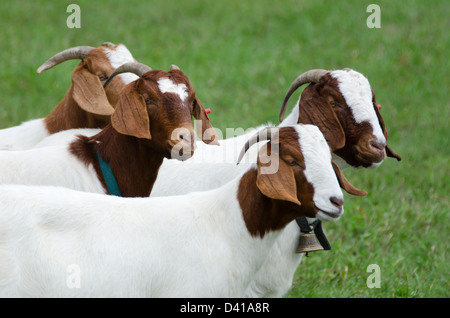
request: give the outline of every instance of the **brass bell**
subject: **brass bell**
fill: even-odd
[[[302,233],[300,236],[298,246],[296,250],[296,253],[304,253],[306,252],[308,257],[308,252],[318,251],[321,250],[325,250],[322,246],[318,241],[315,234],[309,233]]]

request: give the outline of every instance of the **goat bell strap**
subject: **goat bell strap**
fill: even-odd
[[[118,184],[113,172],[112,171],[108,162],[104,161],[103,159],[97,151],[97,155],[101,170],[104,179],[108,190],[109,194],[116,196],[122,197]]]
[[[298,246],[295,253],[306,253],[307,257],[309,252],[321,250],[331,250],[331,246],[326,237],[324,233],[322,228],[321,221],[317,219],[311,224],[307,221],[306,217],[296,218],[296,221],[300,228],[302,232],[300,236]],[[309,232],[314,231],[314,234]]]

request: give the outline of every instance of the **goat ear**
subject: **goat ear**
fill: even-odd
[[[115,111],[111,118],[111,123],[114,129],[120,133],[141,138],[152,139],[150,131],[150,122],[144,98],[136,90],[133,86],[124,89],[121,94]]]
[[[80,107],[87,112],[99,115],[108,116],[113,115],[114,109],[109,102],[104,89],[98,77],[90,72],[84,67],[78,67],[72,72],[73,93],[73,97]]]
[[[345,144],[345,133],[335,113],[330,105],[322,98],[316,98],[317,91],[309,86],[305,89],[299,104],[299,123],[310,124],[316,125],[320,129],[324,136],[332,151],[343,148]],[[320,104],[316,104],[319,99]]]
[[[202,124],[201,131],[201,137],[203,142],[207,144],[219,145],[218,136],[215,130],[212,126],[206,113],[205,109],[198,98],[195,97],[193,109],[193,115],[195,119],[200,120]]]
[[[379,111],[378,107],[374,104],[373,106],[384,135],[387,142],[388,136],[388,135],[387,131],[385,127],[384,121]],[[395,158],[399,161],[401,160],[401,156],[400,156],[392,151],[392,150],[386,143],[385,151],[386,149],[386,155],[389,157]]]
[[[338,166],[332,160],[332,165],[336,175],[339,183],[342,189],[343,189],[348,193],[357,196],[363,196],[367,195],[367,192],[363,190],[358,189],[351,184],[346,178]]]
[[[297,197],[297,189],[293,169],[285,162],[277,156],[277,159],[279,163],[278,170],[272,174],[264,174],[261,170],[263,163],[261,162],[269,162],[269,160],[275,158],[270,158],[267,154],[267,145],[264,145],[259,152],[258,161],[258,168],[256,185],[261,192],[266,196],[272,199],[289,201],[298,205],[302,205],[301,204]]]
[[[402,157],[397,154],[393,152],[391,148],[390,148],[387,144],[385,148],[386,152],[386,155],[389,157],[395,158],[398,160],[396,161],[401,161]]]

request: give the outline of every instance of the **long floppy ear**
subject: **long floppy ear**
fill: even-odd
[[[148,115],[144,98],[136,90],[133,84],[131,84],[122,91],[115,111],[111,117],[111,123],[114,129],[120,133],[141,138],[152,139],[150,131],[150,121]]]
[[[363,190],[358,189],[351,184],[346,178],[338,166],[332,161],[332,165],[339,183],[341,187],[342,188],[348,193],[357,196],[363,196],[367,195],[367,192]]]
[[[304,91],[300,100],[299,108],[299,123],[310,124],[316,125],[323,134],[332,151],[343,148],[345,144],[345,133],[335,113],[330,105],[326,102],[319,102],[325,99],[324,98],[320,98],[315,90],[314,84],[310,84]]]
[[[198,98],[195,97],[193,109],[193,115],[196,120],[201,120],[202,124],[201,131],[201,137],[203,142],[207,144],[219,145],[218,136],[215,130],[212,126],[206,113],[205,109]]]
[[[387,131],[385,127],[384,121],[379,111],[377,106],[374,104],[373,106],[384,135],[387,142],[388,136],[388,135]],[[385,146],[386,154],[389,157],[395,158],[399,161],[401,160],[401,156],[400,156],[392,151],[392,149],[386,144],[386,148]]]
[[[99,115],[108,116],[113,115],[114,109],[109,102],[102,84],[97,76],[91,73],[85,67],[78,67],[72,72],[73,97],[80,107],[87,112]]]
[[[263,174],[260,167],[264,164],[260,161],[269,162],[269,157],[267,154],[267,145],[264,145],[259,152],[258,161],[258,168],[256,185],[264,195],[272,199],[289,201],[298,205],[302,205],[301,204],[297,197],[297,191],[294,173],[292,168],[280,158],[275,156],[279,163],[278,170],[272,174]]]

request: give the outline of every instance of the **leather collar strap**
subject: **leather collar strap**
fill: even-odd
[[[108,162],[104,161],[98,152],[97,151],[97,155],[102,173],[104,179],[108,190],[109,194],[117,196],[122,197],[117,181],[112,171]]]
[[[296,218],[296,221],[300,228],[302,233],[308,233],[314,230],[314,233],[321,246],[326,250],[331,250],[331,246],[325,235],[322,228],[322,224],[321,220],[317,219],[312,223],[310,225],[306,217],[299,217],[301,218]]]

